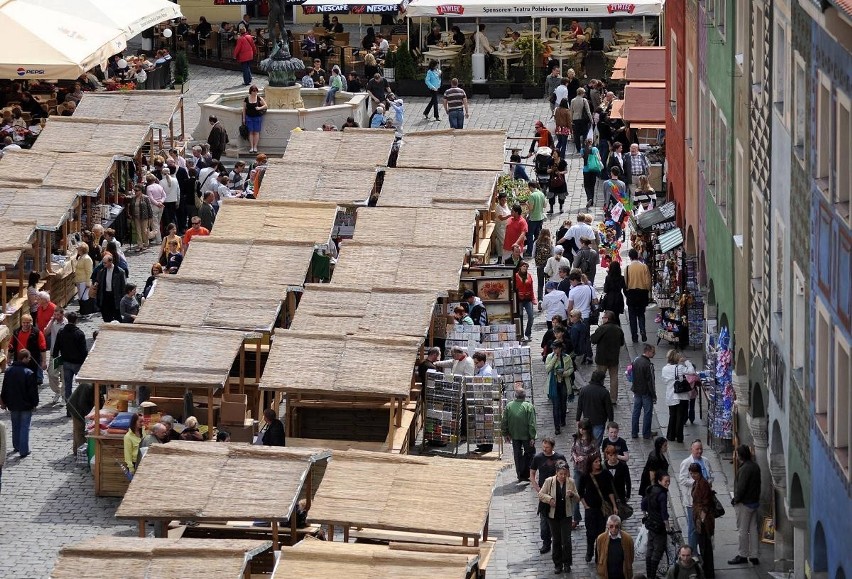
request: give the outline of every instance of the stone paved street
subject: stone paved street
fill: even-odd
[[[0,509],[0,577],[5,579],[46,578],[62,545],[99,534],[135,534],[135,529],[112,518],[119,499],[94,498],[92,478],[87,468],[76,467],[71,452],[71,425],[62,407],[40,407],[33,419],[31,438],[32,455],[24,460],[9,457],[3,471],[3,505]],[[499,540],[488,572],[488,578],[537,578],[553,576],[549,555],[540,556],[535,497],[529,487],[516,484],[510,449],[503,457],[507,465],[497,481],[490,519],[490,535]],[[471,115],[466,127],[506,130],[509,135],[532,135],[533,121],[550,117],[549,108],[544,100],[526,101],[519,98],[491,101],[486,97],[472,98]],[[734,555],[736,537],[733,513],[726,496],[733,480],[731,464],[721,464],[716,454],[708,450],[707,455],[717,472],[716,488],[729,513],[717,524],[716,547],[717,576],[724,579],[761,576],[751,569],[729,570],[723,562]],[[213,92],[239,85],[239,73],[193,66],[186,101],[186,128],[191,131],[198,123],[198,102]],[[627,385],[621,384],[616,416],[630,447],[630,463],[634,488],[638,488],[638,480],[651,444],[629,439],[630,399]],[[555,215],[547,225],[555,232],[561,219],[575,216],[585,203],[577,157],[570,160],[569,195],[564,216]],[[549,404],[545,395],[543,363],[534,355],[534,393],[540,436],[552,433]],[[426,99],[407,99],[405,132],[448,127],[445,117],[441,124],[424,122],[421,115]],[[593,568],[584,564],[585,536],[581,526],[574,534],[574,578],[594,577]],[[143,285],[155,256],[150,249],[145,255],[129,254],[132,281]],[[670,462],[676,466],[688,453],[683,445],[670,443]],[[678,489],[672,484],[672,502],[681,527],[686,528]],[[535,322],[532,346],[535,354],[545,328],[542,317]],[[570,427],[557,437],[557,450],[567,452],[570,447]],[[687,428],[686,440],[704,436],[705,427],[699,422]],[[627,531],[634,534],[638,526],[638,494],[631,503],[637,511],[637,515],[626,524]],[[622,355],[622,367],[637,354],[630,343]],[[667,420],[664,407],[658,406],[654,429]],[[665,350],[661,345],[655,363],[658,375],[664,364]],[[591,371],[588,365],[581,370],[578,385],[585,384]],[[97,326],[94,321],[80,324],[88,337]],[[53,399],[46,384],[41,392],[42,405]],[[0,416],[11,433],[8,412],[1,412]],[[654,310],[648,310],[648,328],[653,328]],[[694,361],[700,365],[700,352],[691,352]],[[596,285],[602,287],[603,272],[599,272]],[[644,571],[644,562],[637,562],[636,571]],[[527,148],[529,141],[511,141]],[[573,417],[574,405],[570,404],[568,417]],[[174,484],[193,484],[191,478]],[[116,363],[120,363],[121,353],[116,351]]]

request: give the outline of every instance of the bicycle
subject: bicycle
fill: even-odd
[[[660,559],[656,577],[658,579],[665,579],[669,568],[676,563],[680,547],[683,545],[683,537],[680,531],[676,530],[667,531],[668,536],[664,553],[664,557]]]

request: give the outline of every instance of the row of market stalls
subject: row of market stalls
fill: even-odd
[[[80,240],[80,231],[99,223],[106,227],[121,227],[124,222],[122,212],[131,177],[141,166],[142,156],[157,148],[180,147],[183,133],[183,102],[180,93],[172,91],[139,92],[112,94],[86,93],[73,117],[50,117],[30,150],[8,151],[0,162],[0,258],[0,367],[4,367],[9,335],[20,326],[20,315],[28,311],[26,289],[29,272],[38,272],[42,278],[37,288],[49,291],[55,304],[65,305],[75,293],[70,258]]]
[[[178,274],[159,284],[132,326],[104,326],[77,379],[111,389],[148,388],[164,409],[186,390],[199,393],[192,403],[206,404],[202,420],[213,426],[235,395],[246,395],[245,426],[251,440],[260,408],[284,404],[288,448],[175,442],[151,448],[127,488],[116,516],[138,522],[141,537],[151,521],[162,542],[126,539],[151,569],[162,558],[177,564],[177,550],[191,558],[196,536],[224,543],[214,553],[241,565],[245,575],[270,570],[280,556],[276,576],[308,568],[315,577],[343,573],[358,577],[472,577],[486,567],[495,542],[488,537],[488,512],[499,463],[492,461],[455,461],[443,458],[406,456],[416,434],[421,396],[412,370],[433,327],[447,320],[439,303],[458,290],[461,269],[488,257],[495,182],[503,164],[505,134],[492,131],[447,131],[409,137],[396,153],[391,132],[349,130],[343,133],[294,133],[284,158],[271,162],[255,201],[224,200],[211,237],[194,239]],[[326,275],[322,258],[333,232],[340,248],[328,283],[309,283]],[[79,564],[93,553],[75,546],[62,553],[56,567]],[[336,187],[326,187],[330,166],[304,167],[304,158],[335,158]],[[199,484],[176,488],[172,482],[189,471]],[[256,364],[253,377],[241,370],[242,352]],[[332,544],[300,538],[317,533],[321,525]],[[344,162],[353,150],[365,151],[356,164]],[[116,539],[102,544],[105,553],[120,547]],[[115,365],[115,351],[135,351]],[[111,459],[103,447],[97,460],[107,466]],[[306,527],[298,524],[298,511],[308,511]],[[225,544],[248,538],[261,540],[256,544]],[[473,150],[483,151],[475,160],[463,153]],[[295,182],[292,168],[297,161],[301,168]],[[272,555],[282,544],[297,545]],[[458,508],[446,509],[450,495]]]

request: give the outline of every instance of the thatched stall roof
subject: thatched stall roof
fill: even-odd
[[[83,194],[94,194],[109,175],[113,164],[113,154],[96,154],[80,153],[68,154],[46,151],[36,152],[29,150],[19,150],[6,153],[0,163],[0,187],[20,189],[25,188],[34,188],[42,186],[52,188],[67,188]]]
[[[314,250],[314,244],[278,244],[242,241],[231,241],[210,237],[196,237],[192,240],[177,276],[223,283],[230,285],[250,285],[258,287],[279,288],[282,300],[286,295],[288,287],[301,287],[304,283]]]
[[[345,287],[332,284],[307,284],[290,329],[296,331],[333,330],[339,334],[362,335],[385,335],[423,337],[428,331],[436,299],[434,292],[401,289],[391,290]]]
[[[476,216],[474,210],[449,210],[439,211],[429,208],[362,208],[357,211],[357,225],[353,239],[358,242],[371,243],[381,242],[393,246],[448,247],[457,247],[472,246]]]
[[[253,332],[271,332],[280,314],[282,302],[280,289],[276,287],[262,287],[220,283],[207,280],[199,280],[181,276],[161,276],[140,311],[135,323],[159,326],[190,327],[204,327]]]
[[[282,553],[284,559],[273,575],[273,579],[282,579],[292,577],[344,577],[348,579],[397,579],[401,577],[408,579],[465,579],[477,557],[461,553],[422,552],[407,550],[398,546],[374,545],[355,543],[342,543],[314,540],[304,540]]]
[[[309,521],[347,526],[478,538],[482,533],[488,515],[493,489],[501,464],[489,461],[462,461],[446,458],[398,455],[350,450],[346,451],[334,451],[326,469],[323,480],[314,498],[309,515]],[[422,492],[424,481],[429,481],[429,492]],[[461,486],[457,481],[466,481]]]
[[[120,119],[127,121],[165,128],[180,105],[182,96],[180,91],[154,90],[148,91],[113,92],[86,92],[75,111],[75,116],[87,117],[95,119]]]
[[[68,217],[70,209],[73,205],[77,197],[77,193],[71,189],[40,188],[29,190],[12,189],[0,188],[0,218],[4,223],[8,221],[35,221],[39,229],[54,231],[59,229]]]
[[[317,395],[331,394],[341,397],[383,399],[396,398],[406,398],[410,392],[413,368],[422,339],[398,336],[392,337],[340,336],[333,327],[328,329],[331,333],[284,331],[276,333],[274,344],[267,362],[260,385],[262,389]]]
[[[224,385],[243,342],[244,333],[210,329],[176,328],[130,324],[104,324],[78,375],[79,382],[136,385],[159,385],[189,387],[215,387]]]
[[[505,157],[505,131],[487,130],[460,130],[446,129],[407,134],[399,151],[396,167],[419,168],[485,170],[502,171]]]
[[[4,219],[0,231],[0,266],[4,266],[8,268],[15,266],[18,262],[23,252],[31,248],[31,240],[36,229],[36,220],[24,220],[24,221]]]
[[[294,449],[231,444],[201,444],[185,441],[172,441],[168,445],[152,445],[140,464],[116,513],[117,518],[220,520],[278,520],[288,518],[293,512],[314,459],[321,453],[314,449]],[[174,484],[186,478],[188,472],[198,481],[213,481],[202,484]]]
[[[220,579],[241,579],[248,561],[271,547],[271,541],[224,539],[161,539],[109,536],[99,536],[62,547],[50,577],[54,579],[77,579],[83,577],[90,579],[113,579],[118,576],[128,579],[144,579],[150,577],[186,577],[198,575],[201,569],[206,577]]]
[[[339,132],[301,131],[292,132],[282,160],[291,167],[300,167],[311,163],[316,159],[334,159],[335,166],[386,167],[395,138],[393,131],[380,131],[358,128]],[[291,175],[299,175],[299,170]],[[297,184],[300,178],[295,178]]]
[[[448,291],[457,290],[460,273],[468,250],[467,247],[448,248],[433,250],[422,248],[363,244],[353,241],[344,241],[332,278],[334,285],[389,288],[412,288],[433,291],[444,296]]]
[[[444,169],[387,169],[378,202],[378,207],[420,207],[462,209],[468,208],[477,210],[489,208],[499,172],[493,171],[471,171]]]
[[[261,185],[260,198],[264,200],[308,201],[326,201],[346,206],[366,205],[375,187],[376,175],[376,168],[371,165],[357,166],[339,165],[337,160],[325,162],[319,161],[294,165],[291,161],[283,159],[270,159]]]
[[[114,119],[102,119],[84,118],[76,115],[72,117],[63,117],[53,116],[48,119],[45,128],[39,136],[31,150],[39,153],[47,151],[73,154],[80,152],[99,154],[110,154],[132,158],[148,138],[150,130],[147,123],[137,123]]]
[[[236,241],[241,240],[251,240],[287,243],[302,243],[323,244],[329,241],[337,209],[336,204],[299,201],[276,201],[263,198],[255,200],[247,199],[227,199],[222,202],[216,218],[215,233],[216,238]]]

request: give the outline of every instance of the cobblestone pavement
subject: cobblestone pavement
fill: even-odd
[[[31,434],[32,455],[23,460],[9,456],[3,471],[3,504],[0,513],[0,577],[7,579],[47,578],[60,546],[100,534],[135,535],[135,528],[113,518],[119,499],[95,498],[89,469],[76,467],[71,452],[71,424],[62,407],[40,406],[34,417]],[[490,519],[490,535],[499,539],[487,576],[499,578],[538,578],[551,576],[553,569],[548,555],[539,555],[538,522],[535,513],[536,500],[528,486],[516,484],[510,451],[503,456],[506,466],[496,485]],[[466,127],[507,130],[509,136],[532,135],[533,121],[551,116],[545,100],[528,101],[516,97],[494,101],[478,96],[471,99],[471,115]],[[196,103],[213,92],[239,84],[238,73],[193,66],[186,101],[186,126],[190,131],[198,122],[199,111]],[[722,563],[734,554],[731,547],[736,541],[732,511],[718,523],[716,555],[719,578],[754,577],[755,573],[747,570],[727,571]],[[569,195],[564,216],[555,215],[548,224],[554,232],[561,218],[574,217],[585,203],[578,161],[575,156],[570,160]],[[551,432],[550,410],[543,387],[543,365],[538,357],[534,361],[535,396],[540,436]],[[447,128],[446,118],[440,123],[423,122],[421,112],[426,104],[426,99],[407,99],[405,132]],[[143,255],[128,254],[132,282],[142,285],[155,258],[151,249]],[[586,543],[582,528],[574,533],[574,578],[593,577],[593,569],[581,563]],[[637,482],[650,446],[642,440],[639,444],[629,439],[633,480]],[[729,464],[721,464],[713,451],[706,453],[718,471],[716,488],[724,500],[732,477]],[[629,424],[629,392],[622,383],[615,418],[624,426]],[[677,464],[688,453],[682,445],[670,443],[671,464]],[[672,484],[673,508],[685,528],[679,492]],[[557,437],[557,450],[566,452],[570,447],[569,429]],[[544,319],[535,320],[533,345],[537,345],[544,331]],[[687,439],[702,436],[704,429],[699,423],[687,427]],[[80,324],[89,338],[100,319]],[[41,392],[42,406],[53,398],[46,385]],[[636,532],[638,516],[626,523],[627,532]],[[585,384],[591,367],[581,369],[579,384]],[[12,433],[7,411],[0,414],[0,418]],[[659,372],[665,352],[661,349],[655,364]],[[603,274],[599,272],[596,286],[602,286]],[[665,414],[659,414],[659,421],[667,420]],[[630,502],[638,510],[636,499]],[[75,302],[68,309],[77,310]],[[640,562],[636,571],[644,570]]]

